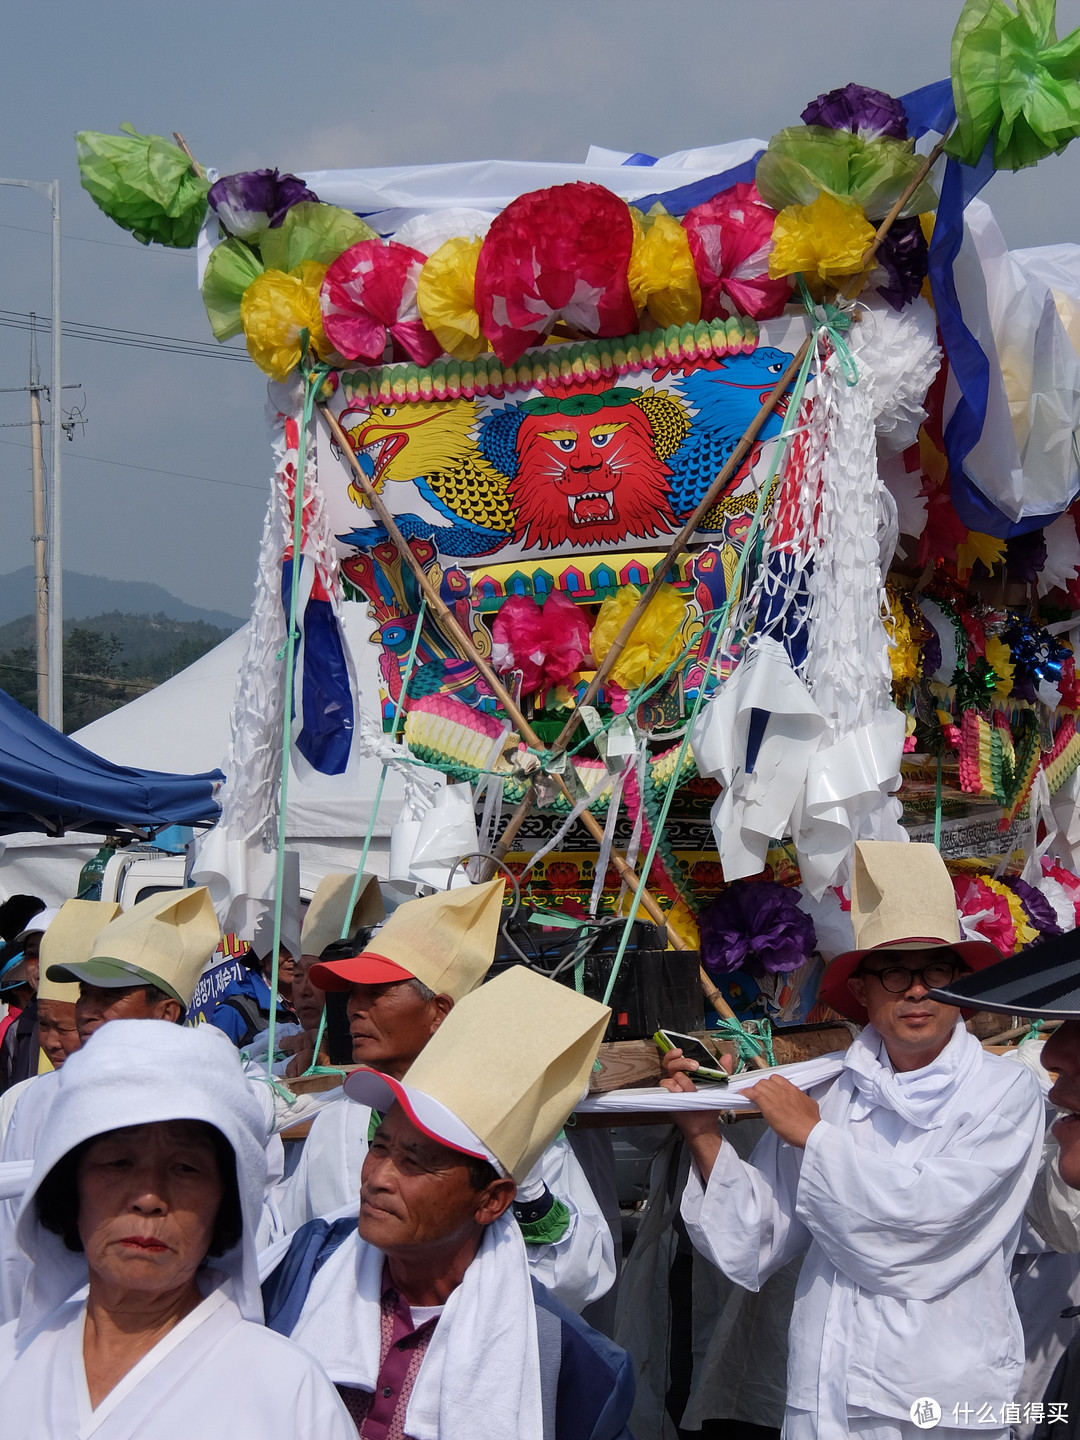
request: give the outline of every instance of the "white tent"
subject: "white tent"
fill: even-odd
[[[230,717],[247,640],[245,626],[186,669],[130,703],[73,733],[74,740],[115,763],[178,773],[196,773],[224,767],[230,739]],[[344,776],[329,777],[289,775],[287,847],[301,854],[301,885],[311,889],[324,873],[356,867],[371,814],[380,771],[378,761],[359,759],[355,754]],[[50,903],[58,903],[74,893],[80,867],[97,851],[98,841],[77,834],[54,839],[32,833],[0,837],[0,897],[21,892],[38,893]],[[390,772],[385,783],[366,869],[386,877],[390,828],[400,812],[403,790],[400,778]],[[348,603],[342,605],[345,627],[360,665],[376,647],[367,646],[362,606]],[[360,680],[366,695],[377,694],[373,677],[367,686]]]

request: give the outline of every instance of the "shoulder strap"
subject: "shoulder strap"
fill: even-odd
[[[345,1217],[332,1223],[320,1218],[307,1222],[297,1230],[284,1257],[263,1283],[262,1291],[266,1327],[288,1337],[297,1323],[313,1279],[319,1269],[356,1229],[356,1218]]]

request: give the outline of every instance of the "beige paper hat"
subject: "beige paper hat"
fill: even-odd
[[[220,931],[207,887],[169,890],[142,900],[116,918],[99,932],[87,960],[77,964],[53,965],[50,976],[61,981],[75,980],[105,988],[130,988],[149,984],[157,987],[187,1008],[203,968],[220,942]]]
[[[611,1012],[608,1007],[518,965],[482,986],[456,1004],[400,1082],[365,1067],[352,1072],[344,1086],[347,1096],[384,1113],[396,1099],[419,1129],[452,1148],[491,1160],[520,1182],[561,1129],[585,1089]]]
[[[355,876],[354,871],[346,874],[328,874],[319,882],[306,914],[301,932],[301,953],[319,956],[328,945],[341,939]],[[364,874],[346,935],[353,934],[358,929],[374,926],[385,918],[385,910],[377,877]]]
[[[999,951],[989,942],[962,939],[953,884],[938,848],[926,843],[861,841],[855,844],[851,891],[851,915],[856,948],[838,956],[826,967],[819,990],[819,1000],[859,1023],[866,1023],[869,1015],[850,993],[847,982],[867,952],[881,948],[920,950],[946,948],[958,954],[973,971],[1002,959]]]
[[[415,977],[437,994],[446,993],[458,1002],[478,986],[492,965],[497,943],[505,881],[499,878],[486,882],[401,903],[363,951],[353,957],[328,961],[310,968],[310,981],[323,990],[342,991],[355,984],[385,984]]]
[[[74,1003],[80,998],[78,981],[61,982],[50,977],[50,968],[83,963],[89,959],[97,936],[121,911],[120,903],[71,899],[64,903],[42,937],[40,948],[40,979],[37,995],[38,1000]]]

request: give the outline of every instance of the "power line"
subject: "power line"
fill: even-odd
[[[244,489],[265,494],[264,488],[227,480],[219,477],[210,477],[183,472],[179,472],[89,455],[79,451],[73,453],[72,458],[110,466],[173,477],[189,479]],[[24,445],[16,441],[0,440],[0,444],[14,448],[31,449],[30,445]]]
[[[190,258],[192,251],[157,245],[151,246],[92,238],[62,232],[62,239],[123,249],[129,252],[138,251],[145,253],[161,253]],[[51,236],[51,231],[17,225],[7,222],[0,222],[0,228],[14,230],[44,236]]]
[[[187,354],[201,358],[220,359],[247,364],[251,363],[247,352],[237,347],[221,346],[215,342],[201,341],[71,321],[64,319],[63,330],[65,338],[87,340],[129,348],[147,349],[162,353]],[[0,309],[0,326],[25,331],[35,328],[48,332],[51,328],[50,317]]]

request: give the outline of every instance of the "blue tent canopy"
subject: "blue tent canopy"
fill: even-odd
[[[69,830],[103,833],[134,831],[143,835],[169,825],[211,825],[221,814],[214,793],[225,776],[218,770],[198,775],[180,775],[123,767],[101,758],[42,721],[0,689],[0,835],[25,830],[56,834]]]

